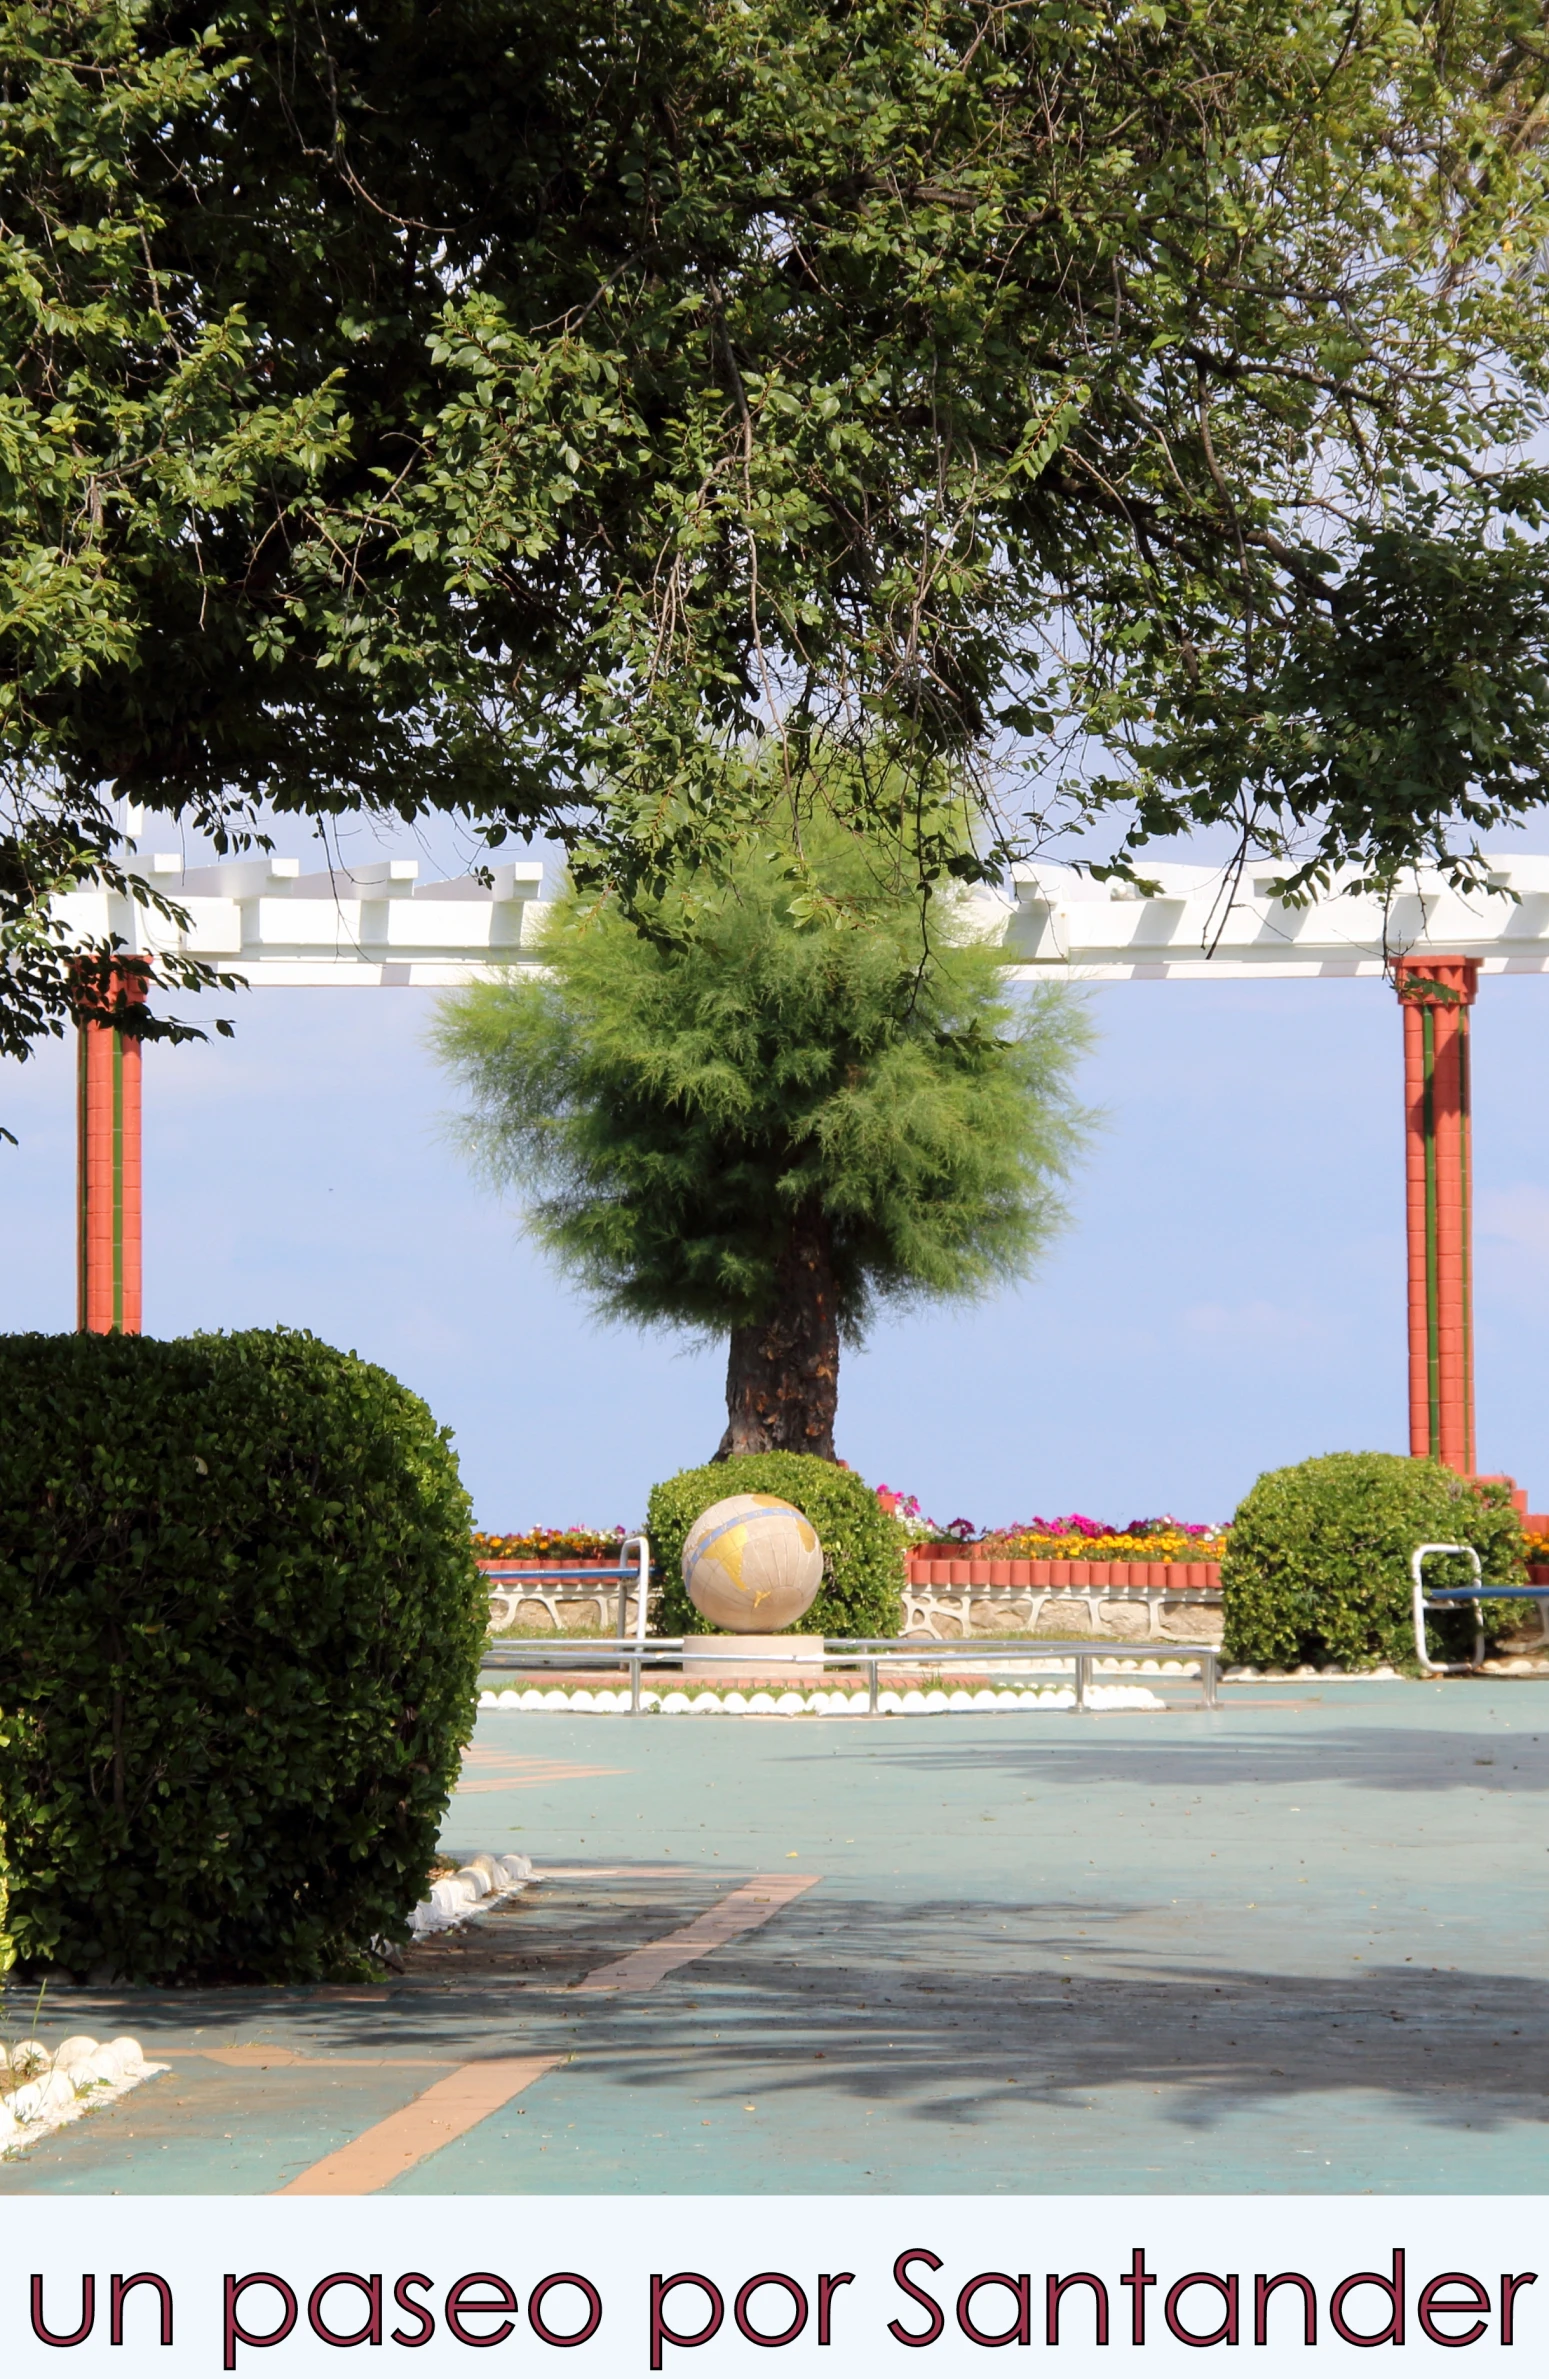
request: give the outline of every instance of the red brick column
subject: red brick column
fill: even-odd
[[[82,1021],[78,1027],[78,1327],[81,1331],[138,1333],[142,1326],[141,1191],[141,1042],[108,1024]],[[143,976],[112,972],[106,997],[144,1000]]]
[[[1475,1471],[1472,1321],[1472,1196],[1468,1013],[1478,993],[1478,962],[1470,958],[1449,956],[1398,961],[1394,981],[1404,1012],[1410,1437],[1412,1455],[1432,1455],[1468,1477]]]

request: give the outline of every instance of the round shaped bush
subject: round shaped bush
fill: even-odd
[[[469,1542],[469,1509],[446,1432],[390,1374],[298,1331],[253,1331],[172,1341],[96,1335],[0,1337],[0,1810],[11,1882],[8,1927],[20,1966],[133,1979],[308,1981],[364,1971],[374,1943],[405,1940],[472,1723],[487,1604]]]
[[[692,1525],[711,1504],[738,1494],[771,1494],[797,1506],[816,1529],[824,1550],[824,1584],[795,1631],[830,1636],[896,1636],[902,1624],[905,1533],[856,1473],[814,1455],[778,1452],[739,1456],[680,1473],[652,1488],[646,1528],[660,1573],[660,1625],[668,1636],[715,1632],[689,1599],[680,1575],[683,1546]]]
[[[1522,1530],[1504,1484],[1472,1484],[1435,1462],[1381,1453],[1340,1453],[1261,1475],[1233,1518],[1222,1566],[1225,1656],[1234,1661],[1282,1668],[1320,1660],[1358,1667],[1413,1658],[1411,1555],[1425,1541],[1470,1544],[1478,1551],[1486,1584],[1526,1583]],[[1472,1636],[1472,1612],[1466,1610],[1429,1619],[1432,1645],[1457,1646]],[[1427,1561],[1426,1586],[1468,1584],[1471,1565],[1460,1557]],[[1505,1632],[1532,1604],[1484,1603],[1487,1633]]]

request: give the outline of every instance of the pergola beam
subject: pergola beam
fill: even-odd
[[[1508,854],[1483,861],[1487,890],[1460,894],[1436,871],[1419,871],[1389,903],[1348,891],[1337,878],[1329,893],[1297,909],[1272,897],[1273,870],[1247,870],[1236,884],[1219,869],[1162,865],[1148,871],[1161,888],[1157,896],[1141,897],[1095,885],[1069,868],[1020,868],[1014,871],[1015,906],[1002,933],[1014,979],[1189,980],[1383,977],[1410,953],[1460,954],[1474,959],[1483,973],[1549,973],[1549,858]]]
[[[971,904],[987,935],[1003,946],[1011,980],[1215,980],[1383,977],[1404,956],[1429,952],[1471,957],[1484,974],[1549,972],[1549,857],[1506,855],[1484,861],[1489,890],[1459,895],[1435,872],[1422,872],[1389,905],[1339,888],[1297,910],[1270,896],[1270,870],[1247,871],[1235,888],[1220,869],[1163,865],[1152,870],[1160,895],[1144,898],[1098,886],[1069,867],[1018,867],[1007,893],[977,893]],[[187,932],[174,932],[151,913],[98,889],[72,893],[57,911],[84,939],[117,933],[127,949],[150,955],[173,948],[232,967],[257,987],[452,986],[505,966],[534,964],[534,940],[544,914],[541,863],[527,860],[495,867],[489,887],[470,877],[420,883],[416,860],[385,860],[313,875],[285,857],[232,861],[187,871],[174,855],[138,860],[140,872],[190,913]]]

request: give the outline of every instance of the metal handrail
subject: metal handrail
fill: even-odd
[[[636,1634],[637,1648],[643,1647],[646,1639],[647,1613],[650,1579],[650,1549],[647,1537],[642,1533],[623,1540],[620,1549],[621,1557],[632,1545],[638,1547]],[[619,1599],[618,1633],[622,1638],[627,1607],[625,1587],[621,1584]]]
[[[1127,1655],[1120,1644],[1016,1639],[959,1641],[907,1639],[825,1639],[823,1654],[779,1662],[797,1682],[802,1670],[852,1668],[865,1672],[868,1715],[879,1715],[880,1672],[891,1667],[937,1668],[1018,1657],[1030,1663],[1052,1661],[1073,1665],[1076,1709],[1088,1710],[1092,1665],[1129,1657],[1157,1660],[1162,1654]],[[556,1668],[629,1672],[631,1714],[639,1714],[642,1676],[648,1671],[680,1670],[686,1654],[701,1669],[718,1667],[733,1672],[774,1665],[745,1651],[701,1649],[703,1638],[629,1639],[621,1632],[615,1640],[549,1638],[542,1642],[498,1640],[487,1647],[481,1665],[483,1672],[539,1671]],[[1203,1707],[1218,1708],[1219,1648],[1211,1644],[1168,1644],[1165,1656],[1198,1662]]]
[[[1413,1594],[1413,1623],[1417,1661],[1424,1674],[1460,1674],[1482,1666],[1486,1640],[1479,1605],[1481,1600],[1535,1600],[1540,1606],[1541,1639],[1549,1643],[1549,1588],[1510,1584],[1485,1585],[1482,1578],[1482,1565],[1477,1549],[1468,1545],[1429,1543],[1417,1546],[1410,1560]],[[1426,1644],[1424,1612],[1448,1609],[1466,1601],[1474,1605],[1476,1626],[1473,1662],[1438,1662],[1430,1660]],[[1474,1583],[1466,1587],[1433,1587],[1427,1600],[1423,1583],[1424,1560],[1435,1555],[1462,1555],[1471,1562]]]
[[[1475,1586],[1482,1584],[1482,1567],[1477,1548],[1459,1544],[1425,1543],[1416,1547],[1410,1561],[1413,1596],[1413,1621],[1417,1661],[1425,1674],[1451,1673],[1471,1666],[1467,1663],[1432,1662],[1427,1652],[1424,1615],[1426,1607],[1423,1580],[1423,1567],[1426,1559],[1433,1556],[1463,1555],[1471,1562]]]

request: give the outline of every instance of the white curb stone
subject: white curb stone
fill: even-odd
[[[640,1691],[640,1709],[668,1716],[842,1717],[868,1715],[866,1692],[836,1688],[808,1694],[702,1690]],[[1001,1680],[993,1687],[920,1690],[884,1688],[878,1693],[878,1713],[912,1715],[1018,1709],[1066,1709],[1075,1706],[1074,1688],[1050,1676],[1036,1685]],[[628,1712],[631,1701],[627,1690],[582,1688],[482,1691],[479,1698],[480,1709],[558,1709],[590,1714]],[[1092,1684],[1087,1693],[1087,1706],[1096,1709],[1164,1709],[1168,1704],[1145,1685]],[[1148,1664],[1154,1674],[1197,1675],[1196,1664],[1167,1661]],[[445,1910],[438,1922],[457,1922],[448,1902],[435,1902],[435,1895],[461,1879],[451,1878],[433,1888],[432,1903]],[[1129,1660],[1121,1665],[1132,1674],[1141,1664]],[[1121,1664],[1102,1663],[1104,1672]],[[1229,1672],[1243,1678],[1254,1672]]]
[[[146,2061],[137,2040],[124,2036],[103,2044],[88,2036],[73,2036],[52,2053],[40,2042],[29,2039],[0,2049],[0,2159],[28,2148],[33,2142],[101,2105],[122,2096],[146,2079],[169,2069]]]
[[[458,1924],[477,1909],[494,1906],[517,1895],[530,1883],[541,1880],[530,1858],[521,1853],[493,1854],[479,1853],[453,1876],[440,1878],[431,1886],[429,1897],[414,1908],[408,1920],[411,1932],[418,1938]]]

